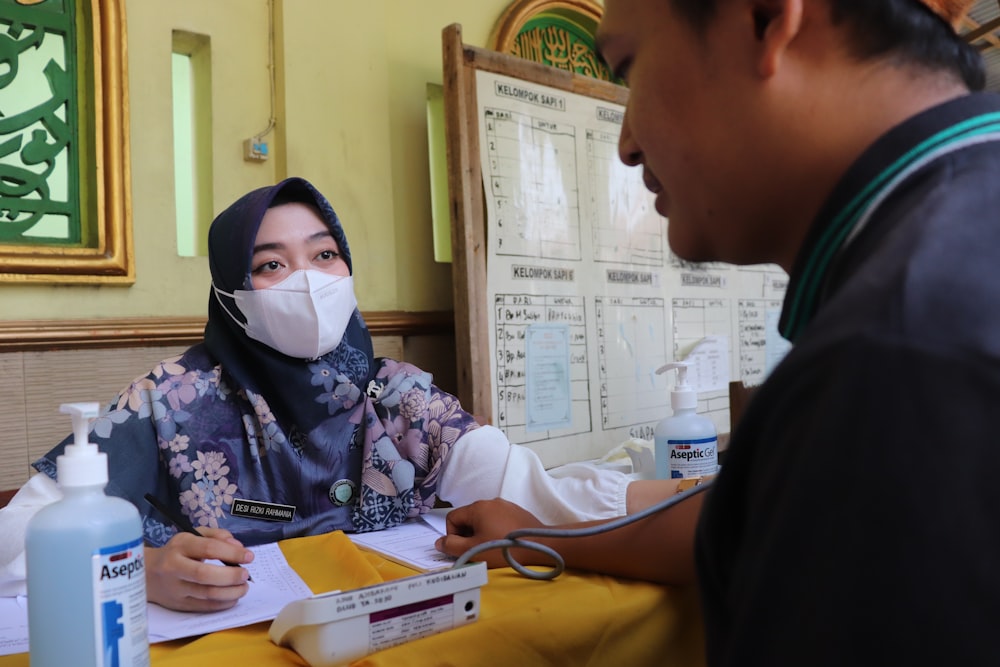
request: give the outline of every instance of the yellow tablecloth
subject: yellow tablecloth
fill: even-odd
[[[530,581],[509,569],[489,570],[489,583],[481,589],[480,619],[472,624],[375,653],[353,664],[368,667],[426,667],[435,665],[516,667],[589,665],[594,667],[616,665],[661,665],[697,667],[704,665],[700,617],[695,590],[682,590],[598,575],[568,572],[551,582]],[[314,592],[353,588],[414,574],[412,570],[355,547],[343,533],[336,533],[284,541],[280,545],[288,561]],[[274,645],[268,638],[268,622],[198,637],[151,645],[153,667],[218,667],[222,665],[272,666],[307,665],[294,651]],[[28,667],[28,654],[0,657],[0,667]]]

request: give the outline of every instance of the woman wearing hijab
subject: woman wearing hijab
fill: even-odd
[[[134,381],[92,425],[91,441],[108,454],[110,477],[107,493],[130,500],[142,513],[149,599],[174,609],[211,611],[230,607],[246,592],[245,569],[205,566],[204,559],[244,564],[253,558],[247,546],[336,530],[369,531],[392,527],[433,507],[437,498],[459,505],[499,495],[526,506],[553,523],[625,514],[627,477],[586,468],[558,479],[549,476],[531,450],[511,444],[497,428],[479,425],[454,397],[433,386],[431,375],[409,364],[373,356],[371,336],[356,305],[350,250],[342,225],[328,201],[305,179],[292,178],[247,194],[215,218],[209,233],[209,258],[212,280],[204,342],[160,363],[149,374]],[[0,514],[0,530],[6,536],[22,535],[31,514],[62,496],[54,481],[57,458],[72,436],[32,465],[43,475],[35,475]],[[0,555],[7,579],[23,576],[23,540],[10,539]],[[148,492],[200,531],[203,538],[181,531],[143,499]]]

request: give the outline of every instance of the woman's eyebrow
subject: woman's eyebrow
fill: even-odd
[[[284,250],[287,246],[284,242],[275,241],[255,245],[253,249],[253,255],[263,251],[276,250]],[[306,240],[307,243],[314,243],[328,238],[333,240],[333,234],[328,230],[317,232],[309,236]]]
[[[263,251],[274,250],[279,250],[284,248],[285,244],[278,242],[271,242],[259,244],[254,246],[253,251],[253,255]]]
[[[329,230],[325,230],[316,233],[307,238],[307,242],[311,242],[310,243],[321,240],[330,239],[334,239],[332,234]]]

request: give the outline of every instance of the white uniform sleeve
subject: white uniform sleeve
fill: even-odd
[[[530,448],[510,443],[503,432],[492,426],[483,426],[464,435],[455,444],[448,457],[438,485],[439,497],[455,506],[467,505],[478,500],[500,497],[520,505],[546,524],[560,524],[626,515],[626,495],[630,478],[620,471],[601,469],[586,463],[575,463],[563,466],[551,472],[546,471],[537,455]]]
[[[62,493],[56,482],[43,473],[33,475],[20,489],[5,508],[0,509],[0,535],[4,536],[0,543],[0,596],[7,597],[26,594],[25,546],[26,529],[30,518],[43,507],[61,499]]]

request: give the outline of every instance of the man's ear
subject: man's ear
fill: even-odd
[[[770,78],[776,73],[789,46],[798,35],[802,27],[804,0],[750,0],[753,23],[758,46],[755,65],[759,75],[764,78]]]

